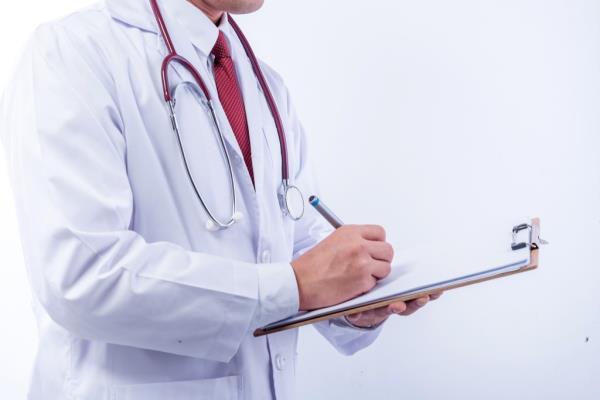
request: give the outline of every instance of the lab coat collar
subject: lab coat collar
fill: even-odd
[[[159,1],[159,5],[163,14],[166,13],[170,14],[173,19],[186,30],[188,34],[188,38],[194,45],[204,56],[208,57],[218,37],[219,29],[223,30],[226,34],[230,34],[229,25],[227,14],[221,19],[218,27],[201,11],[187,0],[177,0]],[[158,33],[158,29],[156,23],[150,4],[149,0],[106,0],[107,9],[113,17],[129,25],[134,26],[147,31]],[[171,27],[167,27],[170,31]]]
[[[148,0],[105,0],[106,7],[111,16],[125,24],[139,28],[146,31],[157,33],[158,29]]]

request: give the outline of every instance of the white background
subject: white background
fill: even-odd
[[[600,268],[598,253],[600,226],[600,0],[373,0],[367,1],[269,0],[261,12],[240,19],[258,54],[285,76],[312,142],[324,199],[348,222],[384,223],[393,242],[408,246],[428,234],[432,243],[454,233],[453,223],[463,221],[457,233],[467,231],[470,218],[541,216],[543,233],[552,244],[543,249],[540,270],[513,278],[449,293],[413,317],[393,319],[375,344],[351,358],[339,355],[312,329],[302,329],[298,379],[300,399],[360,398],[379,399],[596,399],[600,397]],[[30,366],[36,345],[35,326],[29,310],[29,294],[4,162],[0,162],[0,317],[0,398],[24,399]],[[33,0],[2,5],[0,16],[0,84],[6,82],[25,39],[37,24],[88,4],[83,0]]]

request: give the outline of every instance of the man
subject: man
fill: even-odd
[[[190,72],[180,65],[169,67],[170,90],[176,95],[181,137],[174,134],[162,93],[160,67],[167,53],[167,38],[161,33],[149,0],[110,0],[38,29],[29,44],[20,68],[5,96],[2,109],[2,131],[17,204],[26,263],[35,298],[35,312],[39,323],[40,341],[29,397],[33,399],[288,399],[293,397],[297,329],[255,339],[253,329],[299,312],[335,304],[364,293],[389,273],[393,252],[380,226],[346,226],[334,232],[309,208],[298,222],[283,214],[277,196],[281,183],[282,157],[276,126],[262,87],[227,14],[257,11],[263,0],[162,0],[158,4],[176,50],[197,68],[213,98],[227,153],[231,158],[241,219],[226,230],[206,229],[207,206],[223,218],[231,201],[227,165],[201,92],[189,88]],[[409,315],[430,300],[426,297],[406,304],[401,302],[385,308],[315,325],[340,352],[349,355],[374,342],[383,321],[392,313]],[[305,135],[280,77],[266,65],[260,64],[285,128],[291,179],[305,194],[315,192]],[[201,205],[195,189],[204,197]],[[178,139],[185,145],[181,154]]]

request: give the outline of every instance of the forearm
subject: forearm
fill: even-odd
[[[272,264],[256,265],[188,251],[167,242],[148,244],[134,232],[124,231],[117,233],[93,234],[93,244],[89,236],[81,232],[74,236],[64,232],[60,242],[48,242],[39,258],[29,260],[36,284],[34,289],[41,302],[54,320],[76,335],[90,339],[226,362],[235,354],[243,338],[254,328],[286,317],[298,311],[296,282],[290,266],[286,264]]]

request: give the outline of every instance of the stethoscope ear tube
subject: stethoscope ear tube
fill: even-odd
[[[213,231],[224,229],[229,227],[237,221],[241,219],[239,215],[236,211],[236,205],[237,199],[235,181],[233,174],[233,167],[215,111],[212,100],[206,103],[211,117],[215,125],[220,146],[223,151],[227,165],[229,174],[229,187],[231,198],[231,214],[227,221],[220,221],[213,213],[204,200],[196,185],[190,170],[180,132],[179,125],[175,109],[176,102],[173,98],[168,104],[171,122],[173,130],[176,136],[178,145],[187,176],[196,196],[209,218],[206,224],[206,230]],[[184,83],[193,89],[197,91],[197,88],[189,83]]]

